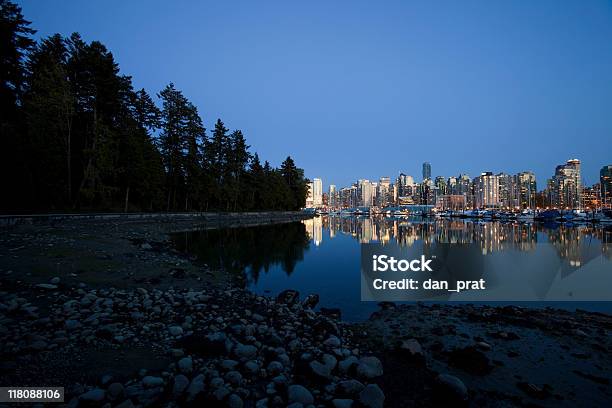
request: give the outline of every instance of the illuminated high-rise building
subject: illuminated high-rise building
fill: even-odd
[[[602,167],[600,171],[600,194],[602,206],[608,208],[612,208],[612,165],[608,165]]]
[[[323,202],[322,197],[323,191],[322,184],[322,180],[319,178],[314,178],[313,181],[313,203],[314,207],[318,207],[322,206]]]
[[[430,179],[431,179],[431,164],[428,162],[424,162],[422,166],[422,172],[423,180]]]

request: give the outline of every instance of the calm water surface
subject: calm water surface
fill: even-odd
[[[240,228],[194,231],[174,234],[172,238],[177,248],[196,256],[197,260],[214,268],[222,268],[231,273],[245,273],[247,287],[257,293],[274,295],[287,288],[299,290],[302,297],[312,292],[320,295],[320,307],[341,308],[343,319],[351,321],[364,320],[379,307],[373,302],[361,302],[360,297],[360,244],[372,242],[393,242],[402,246],[427,245],[437,242],[450,243],[478,243],[484,254],[499,257],[502,265],[509,264],[507,273],[511,273],[512,261],[518,250],[523,255],[549,258],[550,270],[541,270],[543,275],[565,278],[582,266],[595,259],[608,267],[612,277],[612,229],[589,225],[504,223],[496,221],[489,222],[455,219],[403,219],[392,217],[340,217],[326,216],[293,223]],[[536,307],[549,306],[571,309],[579,308],[612,313],[612,302],[514,302],[519,305]],[[555,250],[537,251],[537,244],[548,243]]]

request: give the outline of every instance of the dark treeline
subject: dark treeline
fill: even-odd
[[[274,168],[266,161],[262,164],[257,154],[252,154],[241,130],[231,131],[218,119],[213,130],[207,132],[196,107],[171,83],[158,93],[159,106],[146,91],[133,89],[131,77],[121,74],[111,52],[99,42],[86,43],[77,32],[67,39],[57,34],[37,42],[30,37],[35,33],[22,15],[20,7],[6,0],[0,0],[0,167],[2,187],[0,211],[7,212],[74,210],[206,211],[291,210],[304,206],[307,189],[303,172],[289,156],[279,168]]]

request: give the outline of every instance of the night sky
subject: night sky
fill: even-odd
[[[432,176],[465,173],[535,171],[540,189],[557,165],[572,157],[582,159],[584,182],[596,183],[601,166],[612,163],[612,1],[473,1],[459,2],[257,1],[208,2],[200,1],[18,1],[38,36],[79,31],[87,41],[100,40],[113,52],[124,74],[133,76],[134,85],[155,94],[172,80],[198,107],[208,129],[219,116],[230,129],[242,129],[254,151],[277,166],[290,153],[309,178],[322,177],[325,190],[330,182],[344,187],[359,178],[396,177],[401,170],[421,180],[421,162],[432,162]]]

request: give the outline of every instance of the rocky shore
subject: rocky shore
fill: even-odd
[[[244,289],[240,277],[210,269],[168,246],[167,233],[194,228],[192,220],[106,220],[97,222],[80,220],[53,225],[15,225],[3,231],[0,242],[0,385],[65,386],[66,405],[115,407],[150,406],[305,407],[548,406],[609,406],[612,396],[609,377],[612,370],[612,317],[602,314],[513,307],[416,305],[382,304],[367,322],[349,324],[340,320],[341,311],[318,308],[318,295],[287,290],[275,297],[259,296]]]

